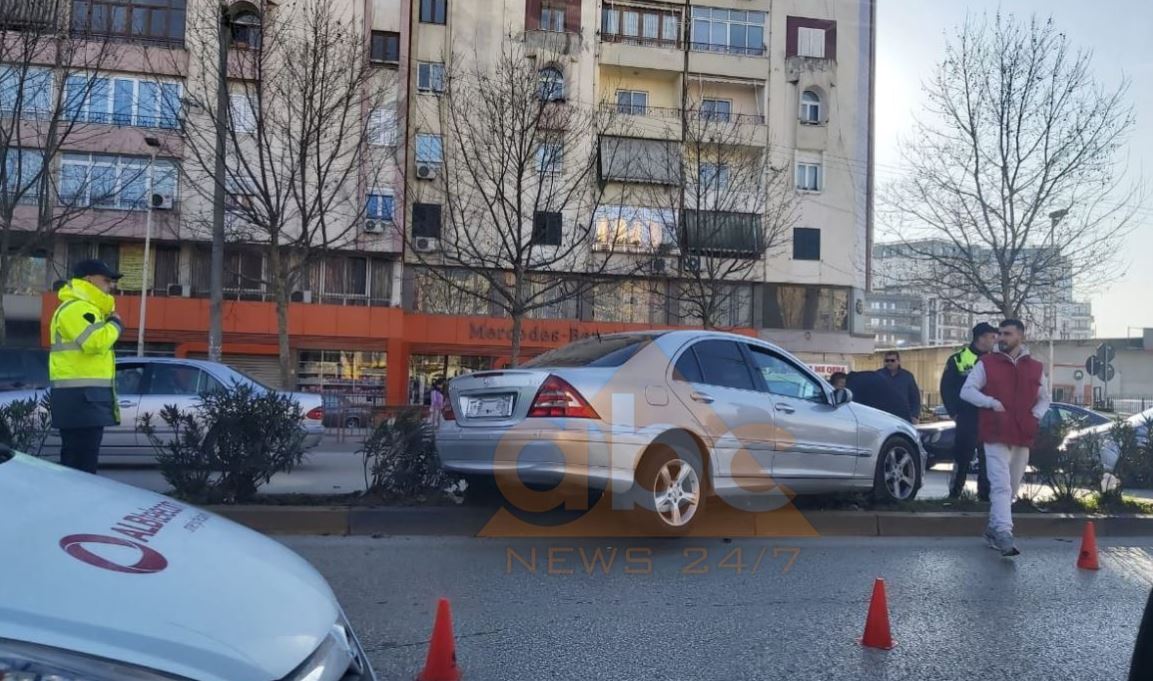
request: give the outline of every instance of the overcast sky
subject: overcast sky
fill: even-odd
[[[922,86],[943,54],[946,34],[962,22],[967,12],[1010,12],[1026,16],[1033,13],[1052,17],[1058,29],[1066,33],[1074,46],[1093,49],[1095,69],[1102,83],[1116,85],[1125,75],[1131,79],[1130,98],[1136,110],[1136,124],[1125,161],[1131,174],[1143,176],[1148,185],[1153,185],[1153,0],[1001,0],[878,0],[878,43],[876,119],[876,168],[878,189],[903,171],[897,141],[907,132],[910,115],[920,109]],[[1126,249],[1126,274],[1092,297],[1098,336],[1127,336],[1127,327],[1153,327],[1153,202],[1146,203]]]

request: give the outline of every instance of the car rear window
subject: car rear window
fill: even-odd
[[[597,367],[620,367],[654,339],[652,335],[627,335],[624,336],[595,337],[584,339],[545,353],[525,363],[524,368],[544,367],[558,368]]]

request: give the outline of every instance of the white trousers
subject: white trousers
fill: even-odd
[[[993,442],[985,442],[985,465],[988,469],[989,485],[989,528],[996,532],[1008,532],[1012,535],[1012,501],[1017,495],[1020,483],[1025,476],[1025,468],[1028,464],[1028,447],[1017,447],[1009,445],[998,445]]]
[[[990,486],[990,505],[989,526],[996,533],[1005,532],[1011,534],[1013,529],[1011,510],[1012,501],[1016,496],[1028,463],[1030,452],[1029,447],[1015,446],[993,443],[985,443],[987,474]]]

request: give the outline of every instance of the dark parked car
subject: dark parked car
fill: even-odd
[[[1061,403],[1053,403],[1041,423],[1042,432],[1054,432],[1061,426],[1071,431],[1111,423],[1110,417],[1076,405]],[[938,463],[952,462],[953,456],[955,425],[953,421],[948,420],[921,424],[917,428],[923,445],[928,454],[928,462],[930,467]]]
[[[337,428],[356,429],[372,426],[372,416],[371,407],[367,405],[354,403],[348,398],[340,395],[326,394],[322,396],[325,413],[324,426],[330,428]]]
[[[48,366],[48,351],[34,348],[0,348],[0,391],[40,389],[47,388],[49,383]]]

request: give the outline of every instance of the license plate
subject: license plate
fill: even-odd
[[[513,395],[505,395],[467,398],[465,412],[468,418],[503,418],[511,416],[513,403]]]

